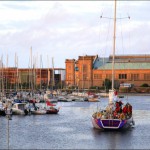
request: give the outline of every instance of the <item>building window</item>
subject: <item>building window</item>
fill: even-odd
[[[112,74],[106,74],[106,79],[112,79]]]
[[[139,74],[131,74],[131,80],[139,80]]]
[[[79,71],[79,68],[77,67],[75,67],[75,71]]]
[[[100,74],[94,74],[94,79],[102,79],[102,75]]]
[[[119,79],[127,79],[127,74],[119,74]]]
[[[150,80],[150,74],[144,74],[144,80]]]

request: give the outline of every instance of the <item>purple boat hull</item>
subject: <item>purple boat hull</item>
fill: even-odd
[[[134,125],[133,119],[132,117],[128,119],[123,120],[117,119],[97,119],[92,117],[92,123],[94,128],[101,129],[119,129],[128,128]]]

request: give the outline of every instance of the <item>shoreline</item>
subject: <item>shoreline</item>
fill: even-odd
[[[118,93],[119,96],[127,95],[132,96],[150,96],[150,93]]]

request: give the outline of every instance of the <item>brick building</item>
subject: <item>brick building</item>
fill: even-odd
[[[49,68],[35,68],[37,69],[25,68],[7,67],[1,67],[0,70],[0,90],[3,86],[4,89],[15,89],[15,88],[19,89],[22,87],[24,87],[26,89],[30,89],[43,88],[55,86],[63,86],[60,84],[64,84],[65,80],[64,76],[65,74],[65,69],[59,68],[53,68],[55,69]]]
[[[85,55],[87,56],[80,56],[79,55],[78,60],[72,59],[66,59],[65,64],[66,62],[66,85],[69,86],[78,86],[82,89],[87,88],[94,86],[102,87],[105,80],[106,79],[112,79],[112,56],[107,57],[109,58],[102,58],[97,56],[99,55],[93,56],[89,56]],[[150,87],[150,55],[125,55],[127,56],[117,55],[119,56],[115,56],[115,86],[117,87],[122,83],[130,83],[135,85],[136,86],[140,86],[145,83],[149,84]]]

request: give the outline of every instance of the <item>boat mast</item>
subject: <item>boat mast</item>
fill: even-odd
[[[3,67],[4,69],[3,62],[3,53],[1,56],[1,99],[3,99],[4,95],[4,72]]]
[[[47,54],[47,61],[48,65],[47,76],[47,89],[49,89],[49,83],[50,79],[49,68],[49,58]]]
[[[43,66],[42,65],[42,55],[40,55],[40,92],[41,90],[41,83],[42,85],[41,80],[41,69]],[[42,66],[42,67],[41,67],[41,66]]]
[[[55,81],[54,80],[54,74],[55,76],[54,68],[54,58],[52,56],[52,71],[53,69],[52,74],[52,90],[54,90]]]
[[[33,68],[32,64],[33,66],[32,61],[32,46],[30,49],[30,54],[31,60],[30,64],[31,62],[31,76],[30,80],[31,84],[31,90],[33,94],[33,70],[32,66]]]
[[[116,41],[116,2],[117,4],[116,0],[115,0],[114,9],[114,29],[113,42],[113,49],[112,62],[112,91],[114,88],[114,79],[115,77],[114,72],[115,74],[114,69],[115,59],[115,55]]]

